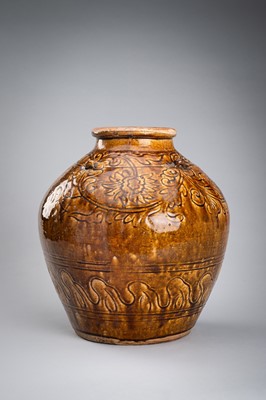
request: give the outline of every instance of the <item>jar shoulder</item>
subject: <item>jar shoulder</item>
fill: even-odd
[[[90,204],[92,209],[111,211],[115,213],[138,213],[142,211],[151,212],[160,209],[171,215],[179,214],[186,203],[190,203],[194,206],[204,208],[207,213],[217,216],[221,214],[229,214],[227,205],[222,193],[216,184],[197,166],[176,151],[141,152],[131,151],[98,151],[94,150],[83,157],[63,174],[52,186],[46,195],[41,206],[41,216],[49,219],[53,209],[64,203],[68,205],[68,213],[73,207],[76,213],[78,208],[87,210]]]

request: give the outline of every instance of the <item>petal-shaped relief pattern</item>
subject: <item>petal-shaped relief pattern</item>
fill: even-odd
[[[65,270],[61,270],[57,279],[53,279],[57,282],[57,289],[63,303],[67,305],[82,309],[88,309],[96,312],[122,312],[161,313],[163,309],[165,312],[184,311],[197,307],[202,307],[206,302],[213,285],[214,280],[211,272],[203,272],[197,281],[192,284],[183,277],[179,276],[174,277],[169,280],[165,287],[156,288],[151,286],[145,282],[140,280],[129,282],[123,291],[106,282],[103,278],[97,277],[91,277],[85,287],[75,281],[71,274]]]

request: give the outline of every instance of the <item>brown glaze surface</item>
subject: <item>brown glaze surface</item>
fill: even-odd
[[[40,210],[40,236],[50,275],[75,331],[80,337],[99,342],[123,344],[153,343],[175,339],[189,333],[206,302],[218,275],[224,255],[228,235],[229,217],[228,209],[222,194],[215,184],[199,169],[175,150],[172,139],[175,131],[169,128],[114,127],[93,129],[93,135],[97,137],[96,147],[67,171],[52,186],[43,200]]]

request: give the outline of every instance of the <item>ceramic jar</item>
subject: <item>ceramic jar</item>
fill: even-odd
[[[200,169],[176,151],[172,142],[176,130],[168,128],[119,127],[93,129],[93,134],[97,140],[95,148],[69,169],[51,186],[41,205],[39,218],[41,242],[51,278],[76,333],[83,338],[99,342],[119,344],[137,344],[161,342],[179,338],[189,333],[203,309],[218,275],[224,255],[228,235],[229,217],[227,205],[221,191]]]

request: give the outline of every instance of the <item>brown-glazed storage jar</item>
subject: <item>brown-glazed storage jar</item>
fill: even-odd
[[[92,134],[98,139],[95,148],[68,170],[50,188],[41,205],[39,218],[41,242],[50,275],[74,329],[79,336],[92,341],[119,344],[140,344],[161,342],[182,337],[190,332],[206,302],[218,275],[224,255],[228,235],[229,217],[227,205],[220,190],[203,172],[174,149],[173,141],[175,130],[168,128],[121,127],[95,128]]]

